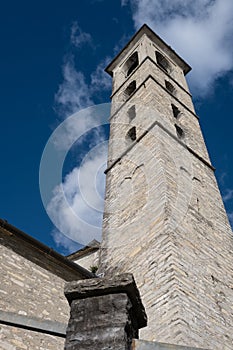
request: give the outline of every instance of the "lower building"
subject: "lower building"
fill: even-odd
[[[0,220],[0,274],[1,278],[0,291],[0,350],[59,350],[64,348],[64,343],[70,308],[64,294],[64,285],[66,281],[78,280],[93,277],[91,273],[78,265],[72,262],[43,244],[3,220]]]

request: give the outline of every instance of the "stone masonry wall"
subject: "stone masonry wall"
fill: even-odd
[[[227,350],[232,348],[233,300],[233,243],[230,228],[212,170],[192,155],[162,130],[158,126],[153,137],[149,135],[144,138],[143,146],[140,150],[140,144],[112,168],[107,184],[107,201],[104,225],[106,232],[103,248],[103,259],[106,271],[110,273],[131,271],[134,275],[148,316],[148,327],[140,333],[143,339],[218,349],[222,349],[222,343]],[[141,157],[141,151],[148,149],[151,144],[151,149]]]
[[[69,310],[69,306],[64,296],[64,280],[51,273],[19,255],[3,245],[0,245],[0,272],[1,276],[0,293],[0,310],[7,312],[13,313],[27,317],[33,317],[39,320],[49,320],[65,324],[68,322]],[[63,349],[64,339],[55,336],[38,333],[12,327],[0,325],[1,329],[0,338],[0,348],[13,350],[24,349],[30,350],[34,349],[47,350],[54,350]]]
[[[49,335],[32,331],[4,325],[0,325],[0,349],[3,350],[60,350],[64,350],[64,339]]]
[[[128,77],[128,81],[113,95],[108,167],[106,182],[106,195],[103,234],[101,269],[108,274],[130,272],[134,274],[148,317],[148,327],[141,331],[141,339],[216,350],[233,350],[233,240],[232,233],[222,201],[197,118],[194,114],[190,96],[177,86],[176,98],[160,85],[168,77],[164,70],[156,68],[156,79],[160,84],[150,78],[125,101],[121,101],[122,93],[130,81],[143,82],[149,74],[153,76],[155,70],[150,63],[141,65]],[[126,139],[127,132],[132,126],[136,126],[136,142]],[[171,109],[171,103],[175,103],[182,113],[175,119]],[[135,104],[136,116],[130,122],[127,110]],[[185,135],[178,135],[175,124],[183,129]],[[115,70],[115,84],[119,73]]]

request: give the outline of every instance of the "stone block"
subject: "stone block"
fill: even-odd
[[[85,350],[93,349],[104,350],[106,349],[119,350],[125,349],[130,350],[132,339],[138,337],[138,329],[146,326],[147,322],[147,318],[140,297],[139,293],[132,275],[130,274],[124,274],[110,278],[104,278],[87,280],[70,282],[65,287],[65,294],[71,307],[70,319],[68,324],[65,350]]]

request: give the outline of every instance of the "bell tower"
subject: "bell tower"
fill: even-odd
[[[113,83],[108,164],[106,171],[106,193],[101,254],[101,269],[107,276],[129,271],[133,273],[148,316],[148,326],[141,332],[141,338],[147,340],[216,350],[233,349],[233,239],[231,230],[202,134],[185,77],[191,68],[182,58],[146,25],[143,25],[130,41],[108,66],[106,70],[113,78]]]

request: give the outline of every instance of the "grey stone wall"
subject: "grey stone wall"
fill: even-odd
[[[204,349],[189,347],[176,345],[160,343],[155,342],[151,342],[140,340],[133,340],[132,349],[133,350],[204,350]]]
[[[69,310],[69,306],[64,296],[64,280],[51,273],[32,262],[17,254],[3,245],[0,245],[0,273],[1,277],[0,292],[0,308],[5,314],[22,316],[25,319],[29,318],[29,327],[30,325],[30,317],[35,318],[40,321],[43,329],[43,321],[50,320],[64,325],[68,323]],[[43,333],[18,328],[11,325],[4,325],[0,324],[0,348],[10,350],[26,349],[29,350],[35,349],[46,350],[54,350],[63,349],[64,343],[64,339],[56,336],[43,334]],[[16,318],[12,317],[12,322],[16,322]],[[1,321],[3,316],[0,314]],[[2,320],[5,321],[6,317]]]
[[[3,350],[64,350],[64,343],[65,339],[49,335],[15,327],[0,324],[0,349]]]
[[[64,280],[49,272],[28,260],[18,255],[8,248],[1,245],[0,250],[1,276],[0,293],[1,297],[0,302],[0,306],[1,310],[12,312],[27,316],[34,316],[48,320],[52,320],[60,322],[67,322],[69,313],[69,308],[66,300],[64,296]]]
[[[176,97],[171,95],[162,85],[168,75],[148,60],[141,64],[132,74],[119,84],[119,90],[115,89],[112,101],[112,113],[109,150],[109,158],[106,182],[106,197],[103,230],[102,257],[102,270],[109,274],[130,272],[134,274],[148,317],[148,327],[140,332],[142,339],[174,344],[219,350],[233,348],[233,244],[232,233],[222,201],[201,131],[198,119],[195,115],[190,95],[178,85],[184,86],[181,69],[176,66],[173,78],[178,80]],[[135,79],[138,84],[136,91],[123,103],[121,96],[128,83]],[[129,143],[125,137],[131,126],[136,126],[137,141]],[[134,104],[136,108],[136,116],[131,122],[126,112]],[[180,118],[175,118],[171,109],[171,102],[181,110]],[[176,132],[175,123],[183,129],[185,135],[181,138]],[[146,45],[143,50],[149,54],[152,43],[146,42],[139,47]],[[115,86],[121,69],[117,67],[114,72]]]

